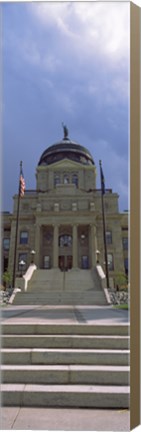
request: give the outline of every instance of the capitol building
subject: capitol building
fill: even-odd
[[[25,190],[24,197],[20,199],[20,206],[16,261],[16,277],[20,276],[20,261],[24,261],[24,272],[28,268],[31,262],[31,251],[35,252],[34,261],[38,269],[48,272],[51,270],[68,271],[72,272],[77,269],[77,279],[80,272],[93,269],[98,261],[105,272],[105,262],[101,197],[101,190],[96,187],[96,169],[95,162],[88,149],[70,139],[67,128],[64,126],[64,135],[62,139],[46,149],[41,156],[36,166],[36,190]],[[107,254],[110,286],[114,287],[116,283],[116,274],[121,273],[128,274],[128,212],[119,213],[118,200],[118,193],[106,188],[104,196]],[[18,196],[14,195],[13,213],[3,212],[3,255],[2,261],[3,272],[7,269],[12,275],[13,269]]]

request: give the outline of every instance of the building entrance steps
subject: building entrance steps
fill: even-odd
[[[62,348],[76,349],[80,348],[81,349],[113,349],[117,350],[124,349],[129,349],[129,336],[122,336],[118,335],[118,339],[116,335],[108,335],[110,336],[104,335],[87,335],[73,334],[75,335],[67,334],[69,335],[61,334],[50,334],[46,335],[40,334],[25,334],[27,335],[22,334],[18,335],[12,334],[7,335],[1,336],[1,343],[4,348],[17,348],[17,346],[20,348],[39,348],[37,347],[44,348],[57,348],[64,349]]]
[[[26,292],[17,292],[13,300],[13,304],[29,305],[36,304],[34,305],[42,304],[40,305],[48,304],[57,305],[78,304],[87,305],[91,304],[100,305],[107,305],[107,300],[104,291],[102,287],[100,278],[95,270],[90,270],[72,269],[66,272],[63,272],[58,269],[42,270],[38,269],[40,270],[35,270],[30,281],[29,281]]]
[[[56,290],[48,290],[43,292],[41,287],[38,291],[17,292],[15,298],[14,296],[13,304],[16,305],[72,305],[87,305],[91,304],[96,305],[106,305],[107,303],[106,298],[103,291],[83,291],[77,289],[75,292],[69,290],[65,291]]]
[[[11,384],[12,385],[2,384],[3,400],[3,405],[24,406],[51,407],[69,407],[104,408],[128,408],[128,387],[120,386],[104,386],[82,385],[53,385]]]
[[[78,287],[85,291],[91,289],[98,291],[102,291],[101,282],[95,269],[83,270],[78,268],[76,269],[71,268],[73,269],[66,271],[60,271],[60,269],[53,269],[45,270],[37,269],[33,274],[31,279],[28,284],[28,291],[34,290],[34,292],[39,289],[48,290],[52,289],[53,291],[60,290],[71,290],[73,291],[78,289]],[[65,280],[65,286],[63,285]]]
[[[1,371],[3,375],[3,381],[6,383],[23,383],[23,378],[25,384],[31,383],[34,384],[77,384],[99,384],[103,383],[103,385],[129,385],[129,366],[93,365],[83,364],[85,365],[57,365],[38,365],[12,365],[1,365]]]
[[[62,307],[56,306],[33,307],[9,306],[3,310],[2,337],[2,403],[6,406],[66,407],[113,408],[129,408],[129,327],[127,311],[118,311],[110,307],[82,306],[72,307],[66,306]]]

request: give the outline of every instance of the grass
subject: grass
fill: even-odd
[[[121,304],[119,305],[114,305],[113,307],[116,309],[121,309],[128,310],[128,304]]]

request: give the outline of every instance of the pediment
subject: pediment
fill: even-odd
[[[69,159],[66,158],[62,160],[54,163],[52,164],[51,164],[50,168],[55,169],[53,168],[57,169],[61,169],[61,168],[66,170],[67,169],[79,169],[83,166],[81,164],[74,161],[72,161]]]

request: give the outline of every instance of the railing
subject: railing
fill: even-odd
[[[28,283],[31,278],[33,273],[36,269],[37,268],[35,264],[31,264],[28,268],[26,272],[23,276],[25,282],[24,287],[24,291],[28,290],[27,289]]]
[[[101,193],[101,189],[99,188],[97,189],[90,189],[87,191],[88,193],[91,192],[97,192]],[[105,188],[105,193],[112,193],[112,189],[111,188],[107,188],[106,190]],[[81,190],[82,190],[82,189],[81,188]],[[84,189],[83,188],[83,190],[84,190]]]
[[[98,276],[99,276],[101,281],[101,285],[103,289],[106,299],[109,305],[110,303],[111,305],[111,298],[110,298],[108,290],[106,286],[106,277],[104,272],[101,266],[102,265],[96,265],[96,269]]]

